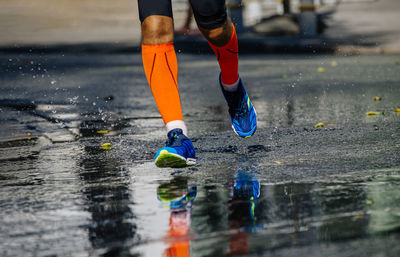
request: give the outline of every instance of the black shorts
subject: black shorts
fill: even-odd
[[[227,18],[227,14],[225,4],[225,0],[189,0],[191,7],[192,7],[195,19],[199,27],[206,29],[214,29],[222,26],[225,22]],[[153,15],[158,15],[167,16],[172,18],[172,7],[171,0],[138,0],[139,12],[140,21],[142,22],[147,17]]]

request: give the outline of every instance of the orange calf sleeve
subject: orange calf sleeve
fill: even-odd
[[[153,95],[161,115],[165,124],[174,120],[183,120],[180,99],[177,82],[178,69],[176,55],[172,41],[171,43],[156,45],[142,45],[142,57],[145,73]]]
[[[238,70],[238,46],[237,37],[236,33],[235,28],[232,23],[233,31],[232,36],[229,42],[225,46],[219,47],[212,45],[209,41],[209,44],[217,57],[218,61],[221,71],[221,79],[223,84],[229,85],[233,84],[237,81],[239,77]]]

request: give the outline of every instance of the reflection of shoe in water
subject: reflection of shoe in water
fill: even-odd
[[[164,207],[168,207],[170,210],[174,211],[179,212],[187,208],[190,208],[192,203],[196,197],[197,193],[197,188],[195,184],[188,184],[187,179],[181,177],[177,177],[169,182],[161,184],[159,186],[157,189],[157,196],[158,200],[162,202]]]
[[[237,175],[237,179],[235,180],[233,196],[234,199],[245,200],[254,200],[260,197],[260,185],[259,181],[253,178],[252,177],[245,173],[239,172]]]
[[[257,200],[260,196],[260,184],[258,180],[254,178],[254,175],[243,172],[238,172],[235,181],[234,185],[233,190],[232,200],[238,200],[248,208],[251,220],[256,221],[256,216],[255,209],[258,204],[258,200]],[[251,231],[256,231],[257,227],[254,223],[253,225],[245,229]]]
[[[220,85],[225,98],[228,104],[229,108],[229,112],[231,119],[232,123],[232,127],[235,133],[241,137],[246,138],[251,137],[255,132],[257,127],[257,123],[256,112],[245,90],[242,82],[239,77],[239,84],[237,90],[233,92],[229,92],[224,90],[222,84],[220,75]]]
[[[163,256],[174,257],[190,257],[190,240],[189,236],[190,224],[190,210],[197,193],[197,188],[195,184],[189,184],[187,178],[183,177],[175,177],[170,181],[160,184],[157,189],[157,198],[162,202],[162,206],[170,209],[169,229],[166,238],[166,243],[169,247],[165,249]]]
[[[196,160],[194,148],[191,141],[183,134],[181,129],[173,129],[168,134],[168,139],[166,143],[166,147],[161,148],[155,155],[155,163],[157,167],[180,167],[191,166],[196,164]]]

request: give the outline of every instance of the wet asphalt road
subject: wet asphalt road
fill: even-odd
[[[398,256],[400,235],[400,114],[394,111],[400,107],[400,56],[381,55],[375,56],[240,56],[240,72],[258,114],[259,127],[254,137],[244,140],[236,137],[231,130],[225,104],[217,84],[218,72],[215,57],[178,54],[180,88],[184,114],[198,159],[198,166],[181,169],[157,169],[151,160],[165,139],[165,132],[144,76],[139,54],[117,55],[31,54],[0,55],[0,240],[0,256],[219,256]],[[112,143],[112,148],[102,148],[103,143]],[[320,122],[324,123],[324,127],[313,127]],[[372,117],[366,112],[377,112]],[[378,95],[381,101],[373,100]]]

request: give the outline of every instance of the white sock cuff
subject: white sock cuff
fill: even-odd
[[[187,128],[183,120],[175,120],[167,123],[166,126],[167,133],[172,130],[178,128],[182,129],[184,135],[187,136]]]
[[[221,81],[223,87],[225,91],[232,92],[236,91],[238,87],[240,78],[240,76],[237,81],[234,83],[230,85],[225,84]]]

